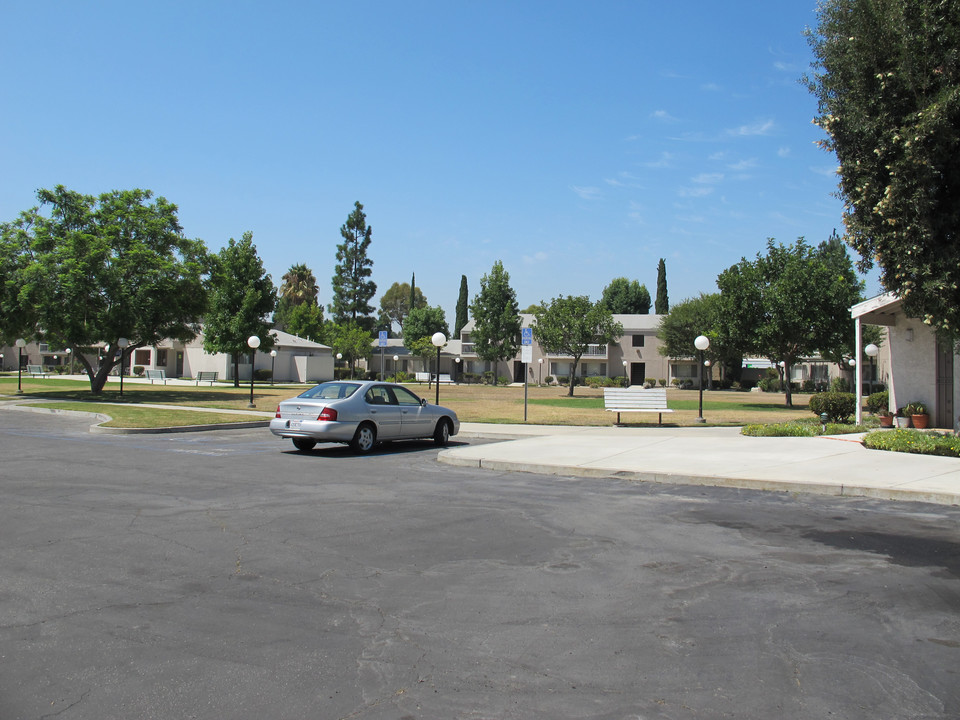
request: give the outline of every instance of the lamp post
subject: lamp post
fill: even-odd
[[[271,359],[271,379],[270,383],[272,387],[274,383],[275,359],[278,352],[274,349],[270,351]]]
[[[703,405],[703,373],[704,361],[703,354],[705,350],[709,348],[710,343],[708,337],[701,335],[695,339],[694,344],[698,352],[699,393],[699,413],[696,422],[701,423],[705,422],[702,411]]]
[[[459,357],[455,358],[456,368],[456,381],[459,385],[459,379],[461,374],[460,369],[460,365],[463,360]]]
[[[398,372],[397,365],[398,364],[399,356],[395,354],[394,356],[393,354],[394,370],[394,381],[397,381],[397,376]]]
[[[117,345],[120,349],[120,397],[123,398],[123,383],[124,371],[125,351],[129,344],[129,339],[122,337],[118,339]]]
[[[446,342],[446,336],[441,332],[435,332],[431,338],[431,343],[437,347],[436,376],[436,395],[435,404],[439,405],[439,382],[440,358],[441,348]]]
[[[628,362],[625,358],[622,362],[624,375],[624,387],[629,387],[629,382],[627,376],[627,370]]]
[[[875,359],[878,355],[879,349],[877,345],[873,343],[869,343],[864,349],[864,353],[870,358],[870,376],[868,380],[868,395],[872,394],[873,380],[875,374],[874,367]]]
[[[18,385],[17,394],[23,394],[21,383],[22,373],[22,352],[27,342],[22,338],[17,338],[15,344],[18,350]]]
[[[336,355],[335,370],[335,378],[336,376],[336,370],[339,366],[340,360],[341,362],[343,355],[339,351]]]
[[[73,349],[68,347],[65,351],[68,355],[70,360],[70,364],[69,373],[71,376],[73,374],[74,364],[72,350]]]
[[[254,365],[256,349],[260,346],[261,342],[260,337],[253,335],[247,338],[247,344],[251,349],[251,367],[250,390],[250,400],[247,406],[249,408],[255,408],[254,399]]]

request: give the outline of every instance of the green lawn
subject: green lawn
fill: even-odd
[[[132,406],[97,403],[53,402],[49,403],[30,403],[31,407],[72,411],[78,411],[108,415],[113,419],[100,424],[105,427],[140,428],[169,427],[186,427],[200,425],[261,421],[265,418],[254,415],[242,415],[231,413],[206,412],[186,410],[176,410],[139,406]]]

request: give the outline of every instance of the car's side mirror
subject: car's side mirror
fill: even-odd
[[[420,400],[420,404],[421,406],[425,406],[427,404],[427,400],[425,398],[421,398]]]

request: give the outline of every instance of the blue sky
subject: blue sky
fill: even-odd
[[[815,100],[798,81],[811,59],[802,30],[816,22],[814,0],[662,3],[642,1],[302,2],[7,2],[0,11],[6,37],[0,47],[0,219],[9,220],[35,203],[35,190],[60,184],[88,194],[135,187],[148,188],[178,205],[185,235],[202,238],[212,250],[249,229],[275,284],[292,264],[304,261],[319,279],[321,303],[328,304],[339,229],[359,199],[374,231],[370,254],[380,292],[415,275],[430,304],[443,305],[452,324],[461,275],[467,275],[471,299],[494,262],[502,259],[522,307],[563,294],[585,294],[595,299],[614,276],[637,279],[655,294],[658,259],[665,258],[671,303],[715,288],[720,271],[765,249],[766,239],[821,241],[842,224],[833,156],[816,147]],[[875,275],[866,279],[868,296],[880,291]]]

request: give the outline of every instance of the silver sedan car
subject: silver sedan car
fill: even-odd
[[[459,421],[455,412],[442,406],[431,405],[401,385],[372,381],[344,381],[324,382],[293,398],[281,402],[270,425],[272,434],[291,439],[298,450],[308,451],[318,443],[348,443],[356,453],[369,453],[379,442],[404,439],[431,438],[439,445],[445,445],[459,430]]]

